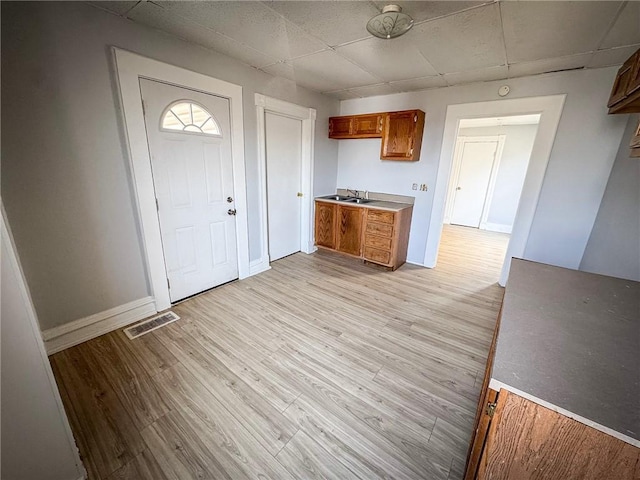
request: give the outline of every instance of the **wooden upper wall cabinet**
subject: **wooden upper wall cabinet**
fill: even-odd
[[[425,119],[425,113],[420,110],[408,110],[410,111],[391,112],[335,117],[329,118],[329,138],[340,139],[382,138],[381,153],[380,158],[384,160],[407,161],[418,161],[420,157],[421,145]]]
[[[607,106],[610,114],[623,113],[636,113],[640,112],[640,48],[622,65],[617,73]]]
[[[384,133],[381,148],[380,158],[384,160],[411,161],[418,161],[420,157],[421,145],[425,119],[425,113],[420,110],[408,110],[410,111],[392,112],[385,114],[383,131]]]
[[[369,114],[348,116],[334,117],[329,117],[329,138],[341,139],[380,138],[382,135],[383,121],[383,114],[377,113],[375,114]]]

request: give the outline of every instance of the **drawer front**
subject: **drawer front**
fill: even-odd
[[[366,229],[366,234],[371,234],[389,237],[392,237],[393,231],[393,226],[391,225],[376,223],[367,222]]]
[[[391,253],[388,251],[379,250],[374,248],[369,247],[365,247],[364,252],[364,258],[373,262],[384,264],[389,264],[391,256]]]
[[[392,239],[387,237],[382,237],[374,235],[365,235],[365,245],[368,246],[383,250],[391,250]]]
[[[379,210],[369,209],[367,217],[369,221],[383,223],[392,225],[394,223],[395,213],[393,212],[383,211]]]

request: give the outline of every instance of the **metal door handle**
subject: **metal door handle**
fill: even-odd
[[[237,212],[236,209],[229,209],[227,213],[229,214],[227,215],[233,215],[235,216]]]
[[[233,198],[229,196],[229,198],[228,196],[226,200],[228,203],[232,203],[233,202]]]

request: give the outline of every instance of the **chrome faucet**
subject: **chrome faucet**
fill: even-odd
[[[356,198],[360,198],[360,192],[361,191],[357,190],[346,189],[348,194],[348,195],[352,195]]]

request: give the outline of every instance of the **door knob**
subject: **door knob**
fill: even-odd
[[[235,216],[237,212],[236,209],[229,209],[227,213],[229,214],[227,215],[233,215]]]
[[[303,197],[303,193],[302,192],[298,192],[297,195],[297,197]]]
[[[456,189],[457,190],[461,190],[461,187],[458,186]]]
[[[226,200],[228,203],[232,203],[233,202],[233,198],[229,196],[229,198],[228,196]]]

